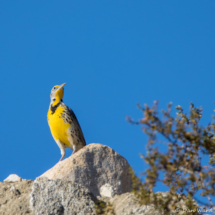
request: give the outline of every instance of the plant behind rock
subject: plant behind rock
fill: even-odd
[[[214,116],[211,123],[206,126],[201,126],[200,121],[203,110],[202,108],[196,108],[191,102],[189,114],[185,114],[181,106],[176,107],[177,112],[175,117],[171,116],[172,103],[168,104],[167,110],[162,110],[160,115],[158,111],[158,102],[154,102],[152,108],[145,104],[145,107],[138,106],[143,113],[144,117],[137,122],[128,117],[128,121],[133,124],[142,125],[142,130],[148,137],[148,142],[146,146],[146,155],[140,154],[144,161],[148,164],[148,168],[141,174],[144,176],[144,183],[132,173],[133,189],[141,204],[154,204],[156,208],[168,215],[178,208],[183,201],[183,207],[189,209],[188,214],[197,214],[197,204],[193,199],[207,207],[214,207],[211,197],[215,196],[215,129]],[[159,193],[155,193],[154,189],[159,181],[168,187],[168,191],[165,196]],[[206,198],[206,202],[202,202],[197,197],[197,193]],[[207,160],[208,165],[203,167],[203,156],[205,161]]]

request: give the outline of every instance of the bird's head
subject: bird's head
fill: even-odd
[[[64,86],[67,84],[65,83],[61,85],[57,85],[52,88],[50,96],[51,98],[51,104],[54,105],[58,104],[61,99],[62,101],[62,99],[64,95]]]

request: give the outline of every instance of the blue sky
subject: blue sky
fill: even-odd
[[[47,113],[50,100],[50,91],[53,86],[66,82],[64,100],[67,105],[72,108],[80,122],[87,143],[100,143],[109,146],[126,158],[138,174],[146,168],[138,153],[144,153],[147,139],[139,127],[130,124],[125,120],[126,114],[138,120],[143,114],[138,110],[136,104],[152,104],[154,100],[159,100],[161,109],[166,107],[167,102],[173,101],[173,106],[180,105],[187,110],[191,101],[197,106],[202,105],[204,110],[202,124],[206,125],[210,120],[214,110],[215,46],[215,1],[149,1],[145,0],[133,1],[41,1],[0,1],[0,71],[1,98],[0,115],[1,140],[0,161],[0,181],[4,180],[8,175],[14,173],[25,179],[34,179],[57,163],[61,156],[59,148],[51,136],[47,121]],[[67,157],[71,155],[72,150],[67,150]]]

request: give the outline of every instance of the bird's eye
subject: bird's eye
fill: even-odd
[[[55,90],[56,88],[57,87],[52,88]]]

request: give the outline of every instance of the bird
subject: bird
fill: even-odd
[[[65,153],[65,148],[69,148],[73,150],[72,154],[74,154],[75,153],[86,145],[86,142],[81,128],[76,116],[72,110],[72,109],[65,105],[63,101],[64,91],[64,87],[66,83],[63,84],[54,86],[51,91],[50,98],[51,99],[47,115],[47,118],[51,133],[55,141],[59,147],[61,152],[62,157],[61,155],[60,162],[65,157],[66,151]]]

